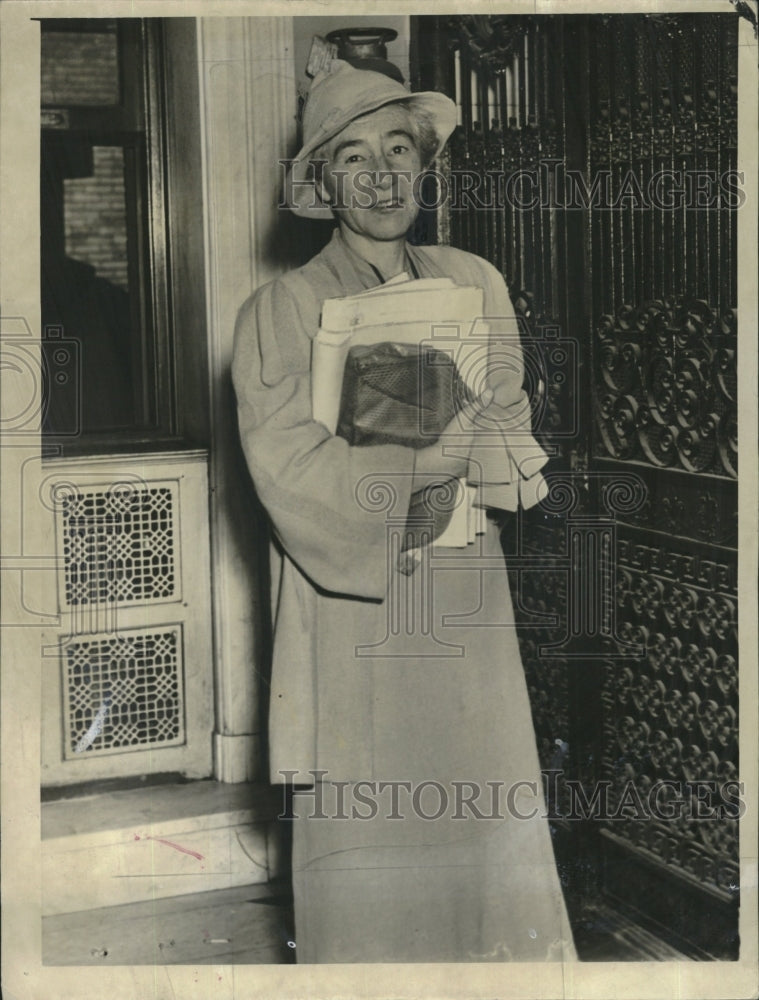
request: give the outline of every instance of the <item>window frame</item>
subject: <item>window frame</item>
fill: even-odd
[[[42,105],[41,142],[43,158],[46,143],[66,143],[66,137],[96,145],[120,145],[124,149],[130,296],[133,303],[133,334],[136,326],[140,339],[137,365],[141,364],[141,377],[136,391],[142,391],[141,404],[146,417],[146,425],[66,435],[42,432],[43,453],[65,456],[174,449],[188,443],[184,437],[172,303],[176,290],[169,242],[173,234],[169,232],[168,178],[171,168],[167,154],[167,128],[170,111],[167,90],[164,27],[160,18],[117,20],[120,104],[116,105]],[[97,30],[96,19],[42,19],[42,30]],[[45,119],[52,114],[61,116],[65,126],[45,126]],[[129,157],[136,160],[132,170],[126,168]]]

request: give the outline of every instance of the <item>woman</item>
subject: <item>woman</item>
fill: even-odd
[[[397,443],[353,447],[312,418],[310,384],[311,345],[325,300],[361,293],[405,271],[412,278],[448,277],[483,289],[486,315],[513,326],[513,312],[502,276],[483,259],[448,247],[411,247],[404,238],[418,211],[415,180],[444,144],[455,125],[455,106],[441,93],[410,94],[394,79],[338,61],[315,79],[304,112],[304,146],[294,161],[290,183],[291,208],[304,217],[337,217],[337,228],[329,245],[305,266],[256,291],[239,313],[233,368],[242,444],[257,491],[270,516],[275,536],[275,627],[270,720],[271,780],[313,787],[294,796],[293,884],[299,962],[562,960],[575,958],[543,807],[539,765],[498,529],[491,521],[475,547],[426,550],[413,573],[390,552],[388,525],[421,486],[467,475],[467,454],[483,413],[497,420],[503,407],[523,400],[521,364],[502,381],[496,402],[490,389],[449,423],[437,442],[417,450]],[[392,510],[367,498],[366,482],[377,482],[392,495]],[[432,629],[421,628],[411,613],[428,599]]]

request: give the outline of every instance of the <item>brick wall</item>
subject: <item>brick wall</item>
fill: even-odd
[[[119,147],[94,146],[93,151],[94,172],[92,176],[83,178],[69,178],[64,180],[65,251],[69,257],[93,266],[97,274],[124,289],[128,290],[126,209],[125,207],[123,150]]]
[[[102,105],[117,104],[119,100],[117,38],[115,30],[105,32],[73,32],[43,31],[41,37],[41,97],[43,105]]]

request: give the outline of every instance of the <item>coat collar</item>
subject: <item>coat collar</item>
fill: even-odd
[[[336,226],[331,239],[319,256],[334,274],[344,288],[343,294],[347,296],[357,294],[364,290],[377,286],[380,282],[372,266],[349,247],[342,235],[339,226]],[[420,277],[440,277],[443,272],[425,255],[423,247],[418,247],[406,242],[406,252],[414,263]]]

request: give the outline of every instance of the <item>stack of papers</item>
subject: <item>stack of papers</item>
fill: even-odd
[[[345,362],[350,348],[388,342],[435,349],[448,354],[474,397],[480,396],[489,382],[491,342],[489,324],[483,319],[484,297],[481,287],[457,285],[451,278],[411,279],[404,272],[382,285],[353,296],[324,301],[320,328],[312,344],[312,417],[335,435],[339,416]],[[548,459],[528,432],[528,442],[524,441],[523,418],[517,430],[522,434],[517,444],[514,427],[486,431],[476,447],[477,458],[470,462],[469,477],[458,481],[456,506],[447,529],[432,543],[434,547],[462,547],[474,542],[476,535],[484,531],[484,507],[493,505],[515,510],[521,496],[526,507],[539,500],[535,472]],[[531,459],[529,475],[511,453],[511,446],[521,447],[525,442]],[[523,490],[519,478],[526,479]]]
[[[385,284],[355,296],[326,300],[323,305],[321,325],[312,347],[312,401],[314,419],[322,423],[334,434],[337,426],[345,362],[350,348],[388,342],[419,346],[424,344],[449,353],[470,388],[476,389],[467,378],[466,365],[467,341],[475,318],[482,316],[483,294],[481,289],[471,286],[458,286],[449,278],[409,280],[405,272]]]

